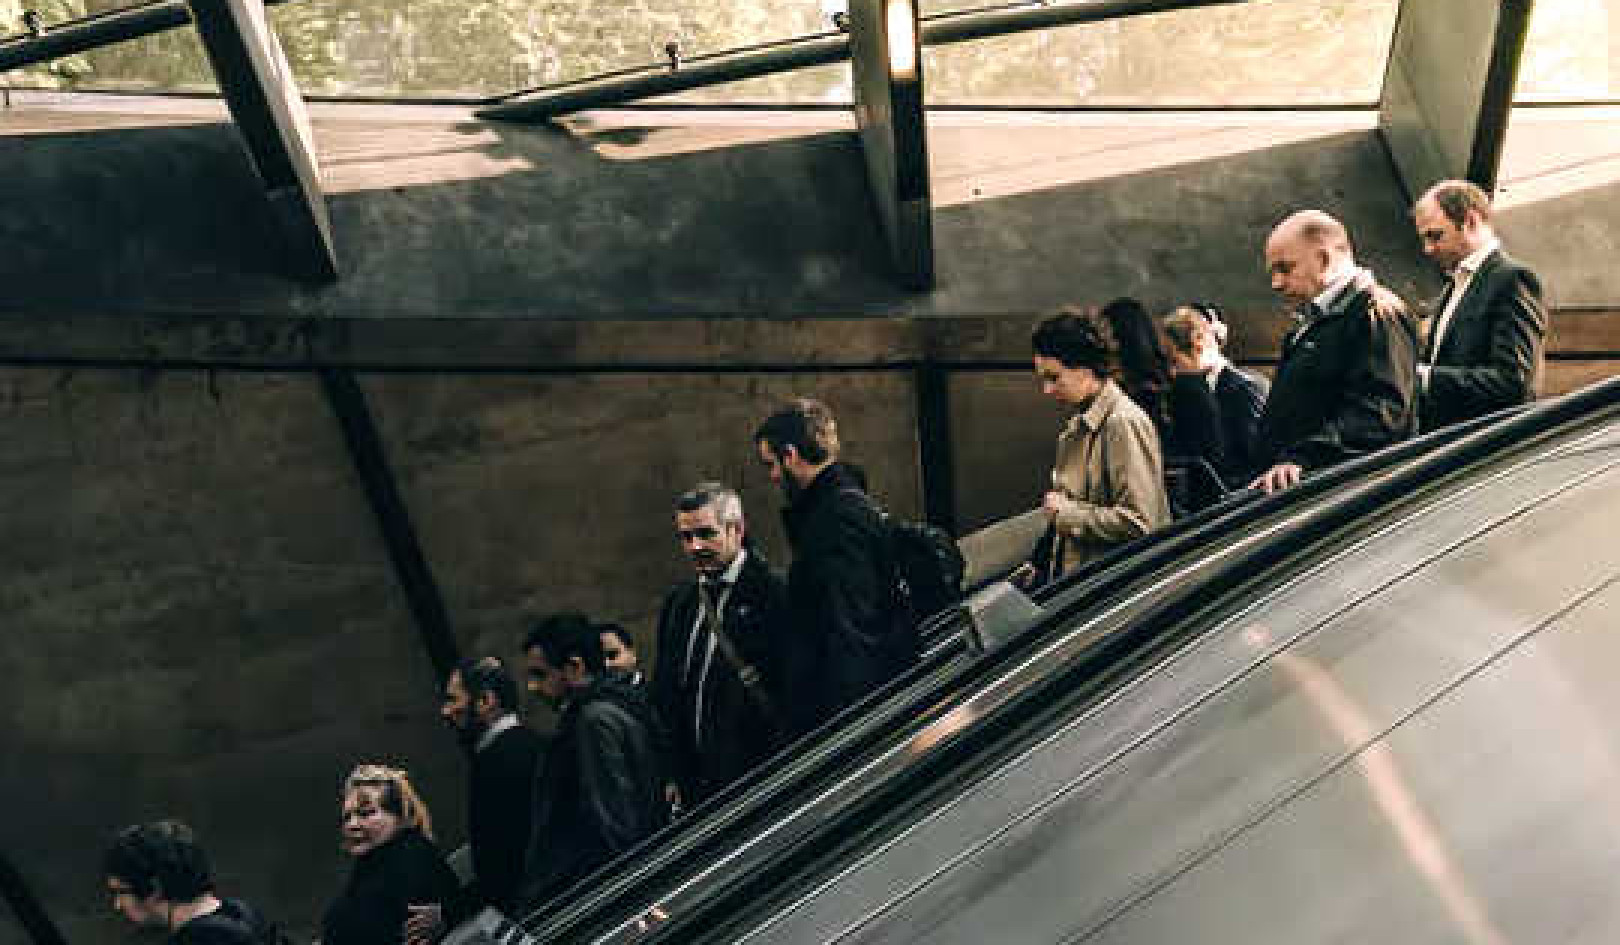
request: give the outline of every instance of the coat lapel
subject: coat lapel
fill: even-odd
[[[1491,281],[1501,263],[1502,253],[1499,249],[1488,254],[1471,278],[1467,287],[1455,310],[1431,362],[1437,364],[1446,364],[1445,355],[1457,348],[1457,340],[1475,321],[1473,314],[1485,294],[1487,283]]]

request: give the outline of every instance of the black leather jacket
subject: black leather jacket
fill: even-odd
[[[663,790],[667,777],[660,727],[642,688],[617,675],[599,678],[567,705],[536,782],[535,810],[522,901],[533,906],[654,833],[669,822],[668,807]]]

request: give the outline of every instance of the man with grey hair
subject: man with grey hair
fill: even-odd
[[[674,520],[678,540],[694,571],[694,579],[680,584],[666,598],[658,622],[656,664],[652,684],[653,700],[671,734],[674,773],[682,807],[695,806],[741,776],[781,744],[783,653],[788,626],[786,585],[748,541],[742,503],[736,490],[717,482],[703,482],[677,497]]]
[[[1296,307],[1297,326],[1284,338],[1281,358],[1261,420],[1257,453],[1264,466],[1250,486],[1269,493],[1295,485],[1305,473],[1369,453],[1411,435],[1415,419],[1416,328],[1400,299],[1378,284],[1370,272],[1356,265],[1349,236],[1342,223],[1320,210],[1302,210],[1287,217],[1271,232],[1264,249],[1272,289]]]
[[[1413,216],[1423,252],[1448,274],[1447,287],[1431,319],[1428,339],[1418,367],[1421,429],[1428,431],[1532,400],[1542,373],[1547,319],[1540,280],[1533,271],[1503,252],[1491,222],[1491,200],[1482,188],[1465,180],[1444,180],[1430,187],[1414,205]]]

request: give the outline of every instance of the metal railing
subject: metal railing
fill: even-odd
[[[676,64],[664,63],[514,93],[475,113],[482,118],[524,121],[538,121],[576,111],[847,60],[850,56],[849,36],[843,31],[832,31],[685,59]],[[1185,9],[1245,3],[1251,0],[1081,0],[1049,3],[1033,0],[1028,2],[932,14],[921,18],[921,41],[924,46],[944,45],[1031,31]]]

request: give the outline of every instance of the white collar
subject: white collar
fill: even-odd
[[[475,753],[481,752],[490,746],[501,734],[510,729],[517,727],[519,723],[516,714],[509,712],[496,720],[481,734],[474,748]]]
[[[1332,277],[1324,288],[1313,300],[1318,309],[1324,313],[1332,311],[1333,305],[1355,279],[1365,271],[1355,266],[1353,262],[1347,261],[1342,264],[1337,274]]]
[[[1452,278],[1456,279],[1461,277],[1465,273],[1470,277],[1478,271],[1487,257],[1500,248],[1501,244],[1497,237],[1492,236],[1478,249],[1461,260],[1452,274]]]
[[[746,549],[741,549],[732,562],[718,578],[710,579],[705,578],[700,583],[712,584],[717,583],[728,586],[736,583],[744,565],[747,554]]]
[[[1211,360],[1211,366],[1204,371],[1204,378],[1212,391],[1217,387],[1219,377],[1222,372],[1231,366],[1231,362],[1221,353],[1217,352]]]

